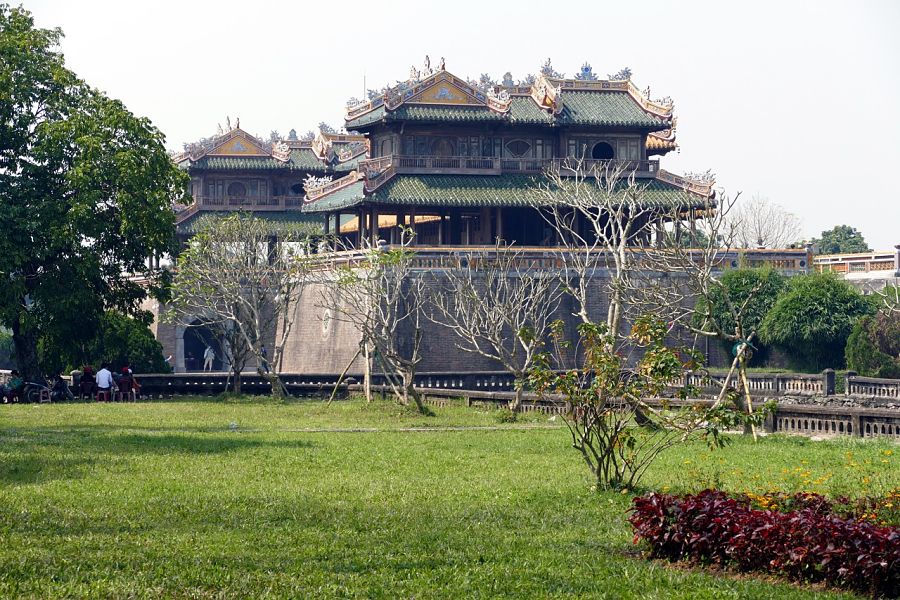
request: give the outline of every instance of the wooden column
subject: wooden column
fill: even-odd
[[[438,230],[438,246],[444,245],[444,212],[442,209],[439,213]]]
[[[358,225],[357,245],[360,249],[364,247],[364,241],[366,238],[366,213],[364,209],[360,208],[357,213]]]
[[[395,226],[392,230],[392,239],[391,243],[395,244],[403,242],[405,233],[406,221],[405,211],[399,207],[396,211],[396,222]]]
[[[409,214],[409,226],[411,230],[412,236],[411,245],[417,245],[417,233],[415,219],[416,221],[416,214],[415,207],[411,207]]]
[[[377,242],[379,238],[378,210],[374,205],[370,212],[370,219],[371,239],[370,241],[373,248],[377,246]]]
[[[491,213],[490,209],[486,207],[482,207],[479,217],[479,224],[480,228],[479,243],[485,245],[491,244]]]
[[[496,234],[495,239],[503,239],[503,210],[501,206],[496,209],[497,213],[497,217],[496,226],[497,230]]]

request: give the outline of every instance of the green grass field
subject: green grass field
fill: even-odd
[[[386,404],[246,401],[0,406],[0,597],[71,598],[415,597],[770,598],[834,598],[851,596],[717,573],[684,570],[641,559],[626,520],[631,494],[596,493],[580,457],[568,447],[566,430],[541,415],[515,424],[500,424],[496,414],[459,407],[435,409],[435,416],[422,417]],[[738,437],[727,449],[711,452],[701,443],[666,453],[643,482],[648,488],[688,491],[715,484],[734,490],[801,489],[861,495],[900,485],[899,452],[890,444],[847,440],[815,442],[799,438],[768,437],[756,444]]]

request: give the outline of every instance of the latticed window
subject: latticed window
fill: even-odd
[[[243,183],[239,182],[231,182],[228,186],[227,191],[227,195],[231,197],[245,197],[247,194],[247,188]]]
[[[512,140],[506,143],[506,150],[514,157],[523,157],[527,155],[531,149],[531,145],[528,141],[522,140]]]

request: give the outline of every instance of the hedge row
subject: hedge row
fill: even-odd
[[[826,504],[811,502],[809,506],[787,512],[752,509],[747,498],[733,498],[721,491],[707,490],[695,495],[677,496],[653,493],[634,499],[630,521],[635,531],[635,543],[642,539],[650,544],[652,557],[733,566],[739,570],[778,573],[790,579],[807,582],[818,582],[883,597],[896,598],[900,593],[900,528],[877,525],[861,519],[844,519],[824,511]]]

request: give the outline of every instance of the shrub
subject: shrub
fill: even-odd
[[[900,312],[880,312],[875,315],[862,318],[856,324],[848,339],[845,354],[848,368],[865,376],[889,378],[900,378]]]
[[[676,560],[687,560],[704,564],[731,565],[742,571],[776,572],[795,580],[826,583],[879,596],[896,597],[900,591],[900,528],[876,525],[861,519],[844,519],[832,513],[830,502],[814,494],[796,495],[791,499],[799,509],[786,512],[753,509],[748,497],[733,498],[721,491],[707,490],[698,494],[680,497],[653,493],[634,499],[630,520],[635,532],[635,542],[642,539],[651,545],[651,556]]]
[[[760,327],[761,342],[783,349],[797,367],[812,372],[820,371],[825,368],[840,368],[844,362],[844,351],[847,340],[857,320],[876,311],[875,304],[845,282],[828,273],[798,276],[792,279],[786,292],[782,294],[765,316]]]
[[[743,268],[726,271],[720,279],[721,287],[712,287],[708,300],[701,299],[698,303],[694,325],[698,327],[704,326],[702,316],[706,314],[708,302],[713,330],[736,335],[735,307],[744,307],[739,311],[745,336],[758,330],[761,323],[787,285],[787,277],[772,269]],[[752,354],[751,365],[762,365],[768,357],[768,348],[757,343],[757,351]],[[722,338],[721,342],[726,351],[730,353],[735,341]]]

